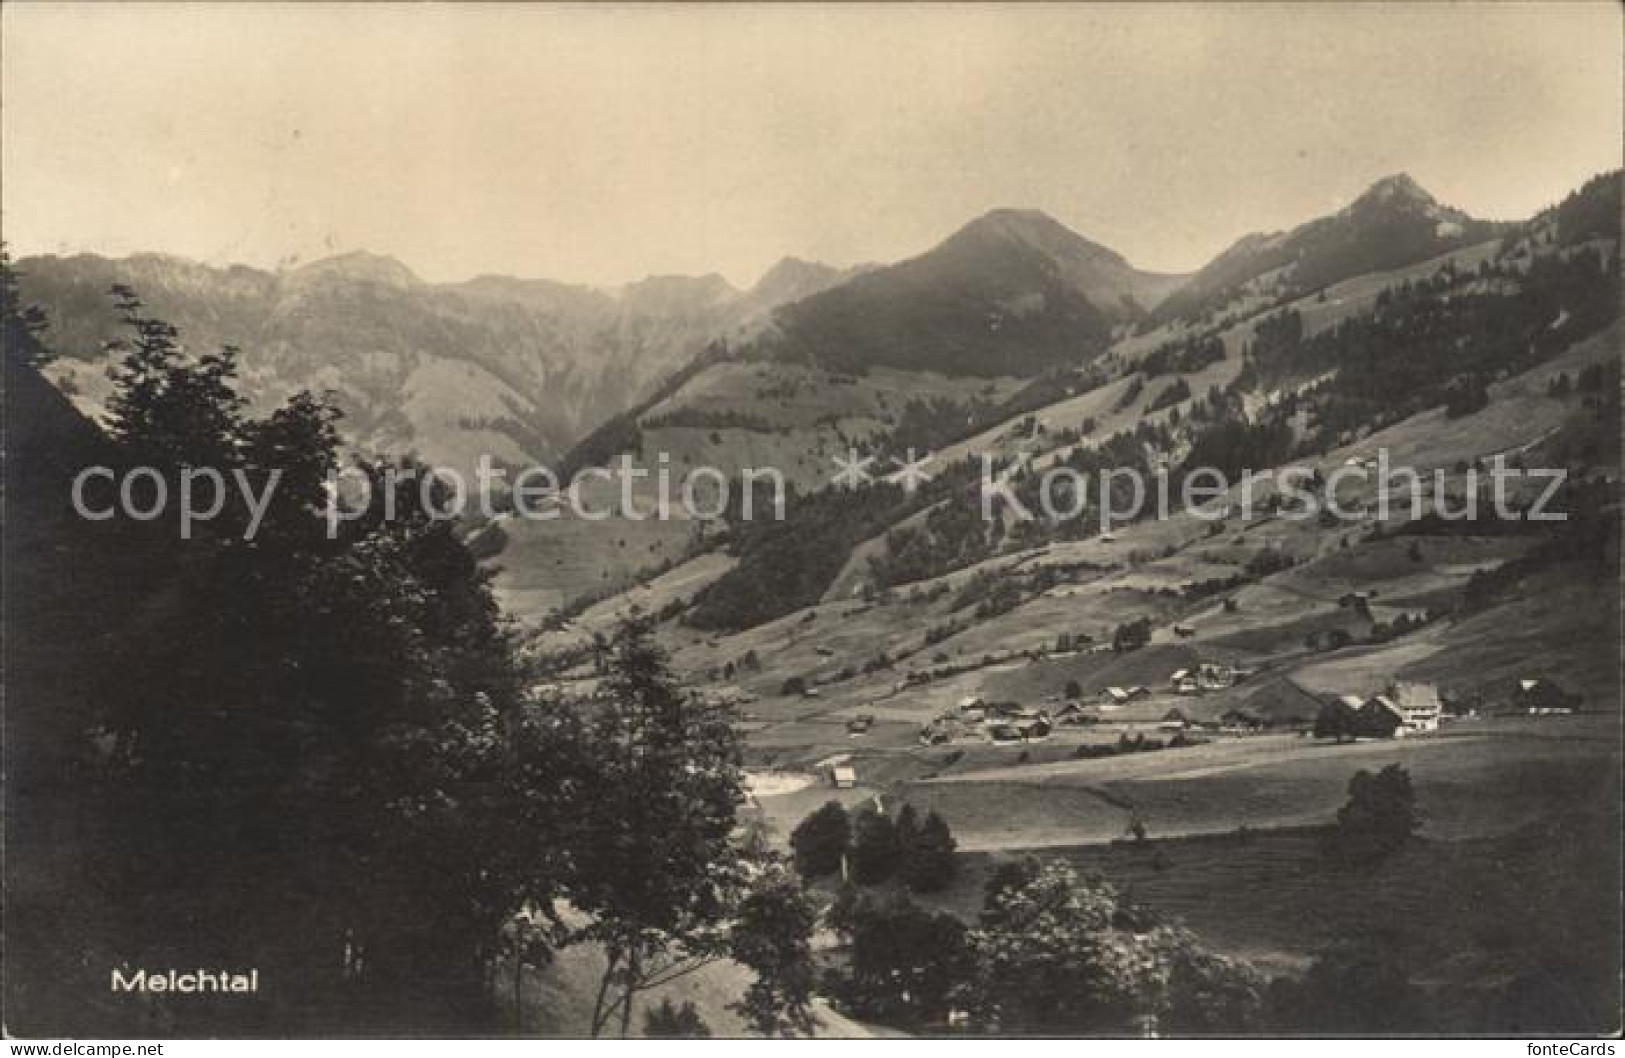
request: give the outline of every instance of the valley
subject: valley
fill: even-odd
[[[245,338],[244,383],[257,400],[311,384],[337,389],[353,446],[402,445],[444,465],[551,461],[568,472],[630,461],[734,481],[755,467],[781,474],[789,500],[785,523],[745,521],[734,504],[660,519],[652,481],[628,486],[638,518],[530,520],[508,511],[466,527],[524,655],[532,700],[595,707],[604,650],[629,619],[647,621],[684,687],[734,717],[751,783],[744,814],[776,849],[824,802],[938,813],[958,842],[958,879],[924,903],[973,922],[986,878],[1031,854],[1100,872],[1150,910],[1183,923],[1215,950],[1291,977],[1349,931],[1403,932],[1416,979],[1454,1027],[1470,1026],[1534,970],[1580,997],[1561,1016],[1581,1025],[1607,997],[1586,923],[1618,920],[1587,844],[1617,830],[1620,782],[1619,407],[1618,234],[1588,220],[1619,191],[1608,176],[1522,225],[1475,222],[1402,177],[1379,182],[1342,211],[1281,235],[1245,239],[1192,278],[1143,273],[1039,213],[995,210],[919,257],[844,274],[799,262],[781,266],[744,295],[715,278],[650,280],[613,294],[508,278],[429,286],[384,259],[338,259],[275,275],[150,259],[22,261],[27,291],[73,320],[53,375],[87,412],[99,407],[92,284],[128,280],[205,343]],[[1333,863],[1319,853],[1358,771],[1406,770],[1422,823],[1404,854],[1375,867]],[[1198,506],[1124,514],[1113,491],[1078,498],[1071,518],[1039,515],[1043,475],[1128,470],[1183,481],[1197,465],[1225,470],[1224,485]],[[1435,704],[1422,726],[1377,737],[1326,726],[1412,686]],[[519,988],[519,1017],[574,1006],[596,973],[582,952]],[[728,964],[671,993],[716,1007],[740,969]],[[1513,517],[1493,510],[1491,470],[1558,468],[1563,488],[1514,474],[1504,486]],[[979,515],[989,477],[1009,468],[1010,502]],[[923,455],[929,472],[918,490],[893,481],[895,469]],[[1524,700],[1543,681],[1571,705],[1541,713]],[[873,466],[869,482],[850,489],[836,475],[855,456]],[[1549,525],[1522,517],[1554,497],[1571,520]],[[592,506],[612,506],[618,487],[606,478],[585,488]],[[1374,478],[1378,466],[1416,470],[1414,487]],[[880,1031],[823,1008],[842,1033]],[[1327,913],[1327,890],[1358,893]],[[1450,520],[1471,499],[1482,514]]]
[[[951,824],[968,869],[938,905],[972,918],[987,870],[1033,852],[1102,871],[1151,907],[1179,918],[1220,949],[1285,972],[1301,968],[1356,916],[1373,932],[1403,930],[1427,988],[1450,994],[1448,1019],[1466,1026],[1531,965],[1606,1005],[1605,951],[1575,942],[1597,915],[1617,923],[1617,909],[1548,882],[1580,870],[1609,891],[1582,849],[1617,825],[1620,773],[1617,444],[1575,445],[1587,422],[1610,423],[1609,396],[1579,401],[1557,379],[1616,378],[1621,335],[1615,320],[1529,365],[1488,375],[1483,405],[1470,410],[1424,407],[1327,437],[1294,464],[1331,482],[1345,518],[1294,517],[1268,482],[1250,519],[1184,511],[1098,530],[1046,523],[1024,538],[1012,524],[989,545],[922,577],[888,582],[885,564],[910,530],[931,535],[932,511],[977,507],[970,466],[985,455],[1051,468],[1125,430],[1169,465],[1191,450],[1192,400],[1151,408],[1159,389],[1177,377],[1195,397],[1223,391],[1261,421],[1332,376],[1304,376],[1300,388],[1257,389],[1259,329],[1295,313],[1303,342],[1370,319],[1401,288],[1480,289],[1511,246],[1555,244],[1553,216],[1436,254],[1424,245],[1388,270],[1329,276],[1329,286],[1300,293],[1253,279],[1194,319],[1182,314],[1084,354],[1090,375],[1054,401],[971,426],[932,454],[946,482],[926,499],[903,503],[879,533],[854,542],[821,596],[741,629],[694,627],[686,614],[751,560],[749,547],[716,547],[539,630],[531,648],[562,663],[547,693],[592,695],[593,673],[569,662],[632,613],[650,614],[677,670],[712,700],[734,705],[757,775],[776,777],[751,802],[779,842],[824,800],[934,810]],[[1498,457],[1524,466],[1561,466],[1572,480],[1603,482],[1614,541],[1592,552],[1565,531],[1509,522],[1445,527],[1409,509],[1410,496],[1348,473],[1378,453],[1423,475],[1425,503],[1489,497],[1487,471]],[[662,407],[772,413],[779,442],[828,468],[831,446],[810,426],[844,400],[854,410],[889,376],[861,374],[855,384],[794,366],[722,365],[701,372]],[[1423,822],[1415,850],[1370,878],[1318,861],[1315,841],[1335,820],[1353,774],[1396,764],[1410,772]],[[1436,730],[1400,738],[1330,742],[1313,731],[1329,699],[1363,700],[1405,680],[1432,687],[1446,704]],[[1166,344],[1210,333],[1224,344],[1219,360],[1190,372],[1148,380],[1138,366]],[[1585,703],[1579,716],[1525,716],[1517,703],[1521,681],[1552,680]],[[1177,674],[1207,664],[1241,674],[1209,690],[1179,689]],[[796,392],[793,404],[742,396],[770,371]],[[1365,895],[1328,920],[1316,893],[1353,886]],[[748,425],[720,434],[724,445],[758,454]],[[1509,478],[1512,503],[1527,505],[1545,486]],[[1114,649],[1115,634],[1145,621],[1145,645]],[[1479,587],[1495,570],[1522,570],[1484,599]],[[1040,717],[1039,735],[1001,735],[998,715],[1015,730]],[[1403,182],[1374,189],[1375,197],[1426,194]],[[1514,905],[1533,932],[1491,918]],[[863,435],[888,452],[884,416]],[[1280,416],[1300,436],[1313,412]],[[670,435],[644,431],[645,455]],[[1456,887],[1470,887],[1472,905],[1453,902]],[[1124,753],[1124,741],[1167,747]],[[1209,508],[1240,500],[1234,487]]]
[[[1093,1052],[1325,1039],[1447,1055],[1503,1039],[1532,1058],[1612,1054],[1625,1014],[1625,320],[1624,13],[1609,3],[1102,4],[0,3],[0,1010],[15,1051],[162,1055],[164,1040],[337,1041],[366,1049],[718,1040],[1082,1041]]]

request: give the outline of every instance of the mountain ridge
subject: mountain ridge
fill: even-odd
[[[353,251],[274,271],[242,265],[213,265],[170,254],[30,256],[16,262],[23,296],[47,311],[61,357],[52,376],[72,391],[80,408],[95,417],[108,391],[106,342],[124,329],[107,293],[114,284],[132,287],[152,314],[176,325],[187,348],[239,347],[244,392],[254,401],[270,404],[301,388],[331,390],[345,412],[345,433],[362,448],[416,449],[425,459],[457,465],[482,446],[501,462],[526,463],[555,459],[598,424],[637,401],[712,341],[759,329],[776,300],[817,286],[812,279],[779,295],[737,291],[719,275],[650,277],[615,293],[539,279],[487,275],[456,283],[429,283],[389,256]]]
[[[1310,292],[1366,272],[1383,271],[1424,260],[1496,236],[1511,225],[1477,219],[1458,209],[1442,204],[1407,173],[1401,172],[1376,180],[1339,211],[1309,220],[1285,231],[1247,233],[1228,246],[1157,307],[1151,318],[1160,324],[1182,315],[1204,314],[1246,292],[1277,298]]]
[[[1039,210],[997,209],[975,218],[921,254],[865,272],[808,298],[788,303],[775,314],[775,333],[768,354],[854,372],[880,366],[978,377],[1036,374],[1050,367],[1080,365],[1106,346],[1115,327],[1137,319],[1181,278],[1138,272],[1118,253],[1089,240]]]

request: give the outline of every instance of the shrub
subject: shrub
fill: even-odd
[[[659,1006],[645,1011],[644,1034],[648,1038],[667,1039],[692,1038],[710,1038],[712,1034],[691,1001],[685,1001],[680,1007],[674,1006],[669,998],[663,998]]]
[[[804,877],[812,878],[832,874],[840,869],[842,858],[851,842],[852,832],[851,822],[845,809],[839,802],[831,800],[807,816],[793,831],[790,838],[796,869]]]
[[[924,893],[940,891],[950,883],[956,871],[957,863],[955,856],[957,845],[945,820],[936,811],[930,811],[905,849],[902,870],[903,881],[914,891]]]
[[[1338,810],[1335,837],[1335,852],[1362,860],[1386,857],[1405,845],[1420,825],[1411,778],[1401,765],[1391,764],[1374,774],[1362,769],[1351,778],[1348,788],[1348,801]]]
[[[901,851],[895,826],[889,817],[871,806],[859,812],[854,822],[854,836],[851,854],[852,877],[860,885],[871,885],[886,881],[896,872],[901,858]]]

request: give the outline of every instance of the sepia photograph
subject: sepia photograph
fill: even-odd
[[[1107,1058],[1144,1048],[1256,1056],[1275,1041],[1372,1041],[1410,1055],[1614,1056],[1622,1021],[1622,154],[1625,150],[1625,8],[1613,2],[726,3],[5,2],[0,8],[0,302],[4,349],[0,558],[0,1020],[9,1056],[279,1055],[297,1039],[328,1055],[694,1040],[1087,1041]]]

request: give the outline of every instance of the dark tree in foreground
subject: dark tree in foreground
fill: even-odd
[[[864,892],[850,881],[844,880],[837,889],[834,898],[824,912],[823,920],[827,928],[844,937],[849,938],[855,920],[855,916],[864,899]]]
[[[580,809],[580,835],[569,882],[571,902],[593,920],[576,937],[598,943],[607,957],[591,1019],[594,1036],[618,1021],[621,1035],[628,1034],[635,996],[725,954],[724,924],[743,879],[743,861],[730,839],[743,795],[739,737],[727,713],[691,697],[676,683],[646,619],[629,620],[613,643],[599,701],[587,728],[591,794]]]
[[[770,1036],[809,1035],[816,1025],[811,1006],[814,978],[811,938],[817,923],[817,908],[790,869],[776,862],[752,879],[750,890],[737,909],[731,935],[730,955],[757,975],[741,1000],[732,1005],[759,1034]]]
[[[850,937],[850,965],[847,975],[837,983],[843,1000],[861,1015],[904,1026],[944,1020],[951,995],[970,975],[965,926],[952,915],[925,910],[902,896],[881,900],[862,899],[853,914]]]
[[[39,623],[75,649],[31,643],[26,662],[8,674],[8,797],[14,807],[44,791],[13,783],[12,738],[67,766],[74,782],[50,810],[74,821],[43,854],[62,866],[80,860],[102,880],[75,896],[74,931],[104,965],[256,966],[278,989],[225,1010],[215,1004],[154,1002],[149,1023],[134,1006],[93,1013],[97,1030],[122,1035],[150,1028],[196,1034],[283,1031],[451,1030],[486,1023],[488,973],[505,947],[504,926],[521,906],[550,907],[558,892],[559,782],[545,731],[526,733],[519,716],[521,676],[487,582],[450,521],[431,516],[416,484],[398,486],[393,519],[371,510],[326,531],[322,479],[339,461],[334,409],[305,393],[259,419],[236,393],[234,352],[187,354],[174,328],[148,315],[133,291],[116,291],[131,337],[118,345],[108,436],[81,420],[37,375],[38,353],[7,359],[8,427],[14,380],[35,399],[27,445],[97,448],[95,460],[121,470],[144,465],[174,488],[183,472],[239,475],[265,502],[252,540],[245,505],[230,503],[183,538],[172,521],[66,519],[55,527],[52,548],[31,553],[21,588]],[[8,459],[6,499],[48,516],[77,468],[46,463],[62,478],[15,491]],[[62,910],[9,899],[7,944],[48,930]],[[6,294],[6,333],[44,342],[37,316],[20,312]],[[56,993],[107,987],[70,961],[57,967]],[[386,468],[410,473],[411,465],[361,467],[381,498]],[[16,852],[32,835],[8,826],[8,851]],[[8,517],[8,608],[16,554]],[[524,771],[522,760],[548,756],[548,769]],[[32,1002],[33,1017],[52,1018],[48,1003]]]
[[[48,324],[45,314],[38,306],[23,304],[18,286],[18,276],[11,266],[8,252],[0,244],[0,328],[0,346],[4,351],[8,371],[14,366],[40,369],[56,359],[56,354],[47,344],[44,337]]]
[[[983,889],[983,908],[990,909],[998,907],[1007,893],[1030,884],[1037,876],[1040,866],[1036,858],[1028,856],[999,864],[989,875]]]
[[[852,879],[860,885],[872,885],[886,881],[896,872],[901,856],[895,825],[885,813],[871,806],[867,806],[856,815],[854,826],[854,838],[851,856]]]
[[[1169,967],[1166,978],[1166,1005],[1158,1020],[1158,1029],[1171,1036],[1228,1035],[1259,1032],[1264,1028],[1266,981],[1262,975],[1241,960],[1218,955],[1201,948],[1192,935],[1183,931],[1170,931],[1162,953]]]
[[[442,493],[415,463],[362,462],[353,469],[367,485],[329,528],[325,480],[340,460],[334,410],[318,397],[300,393],[263,419],[250,416],[236,388],[234,352],[188,354],[173,326],[149,316],[131,290],[116,294],[130,332],[114,374],[109,437],[81,419],[36,371],[37,356],[7,360],[7,416],[28,395],[30,430],[7,435],[38,471],[24,477],[6,460],[7,514],[27,509],[28,534],[6,533],[8,616],[22,595],[31,612],[26,662],[9,670],[6,722],[8,846],[98,881],[62,898],[7,888],[7,956],[26,949],[33,971],[18,981],[36,1028],[132,1033],[464,1032],[490,1029],[494,993],[517,997],[525,973],[570,940],[598,941],[608,957],[592,1028],[628,1031],[635,997],[711,960],[734,957],[757,975],[744,1000],[746,1016],[763,1031],[800,1032],[809,1024],[808,941],[814,914],[789,871],[734,842],[741,778],[733,719],[678,687],[642,622],[603,644],[604,696],[587,709],[526,697],[512,638]],[[204,472],[240,478],[264,503],[255,517],[232,503],[181,538],[173,522],[77,519],[62,513],[75,465],[147,466],[170,483]],[[255,999],[115,1006],[75,1020],[87,994],[105,994],[107,966],[255,966],[276,988]],[[7,332],[43,338],[7,295]],[[67,917],[84,947],[51,954]],[[14,828],[10,808],[21,805],[51,827]],[[586,918],[565,924],[553,910],[564,897]],[[20,583],[8,575],[20,554],[30,558]],[[14,767],[19,745],[37,765]]]
[[[1261,1022],[1264,980],[1245,963],[1215,955],[1201,947],[1189,932],[1159,923],[1154,916],[1126,902],[1113,887],[1097,877],[1080,877],[1062,863],[1042,864],[1030,859],[1005,865],[989,883],[979,925],[968,937],[973,960],[973,975],[958,991],[979,1027],[1003,1033],[1069,1035],[1156,1032],[1232,1034],[1256,1030]]]
[[[1117,927],[1119,907],[1116,891],[1098,879],[1081,879],[1063,864],[1039,865],[1027,881],[992,891],[970,943],[977,960],[974,981],[969,993],[977,1020],[1004,1033],[1053,1033],[1126,1032],[1138,1029],[1137,1018],[1149,1012],[1145,1005],[1154,996],[1144,976],[1156,963],[1144,937]]]
[[[896,872],[907,885],[907,873],[909,865],[915,857],[920,833],[920,817],[913,805],[905,802],[899,810],[893,824],[897,850],[897,862]]]
[[[756,974],[737,1007],[759,1032],[782,1034],[810,1031],[810,937],[817,915],[794,874],[748,831],[739,837],[737,811],[743,797],[739,734],[729,711],[709,704],[677,685],[647,618],[635,616],[622,625],[607,651],[601,692],[581,733],[579,757],[586,762],[564,886],[572,905],[590,918],[568,940],[598,944],[606,958],[591,1016],[592,1032],[629,1034],[636,997],[729,957]]]
[[[1372,858],[1386,856],[1404,846],[1420,825],[1411,778],[1401,765],[1391,764],[1374,774],[1362,769],[1353,776],[1348,787],[1349,799],[1337,813],[1336,849],[1340,853],[1358,858]]]
[[[1206,951],[1189,932],[1160,923],[1155,916],[1123,899],[1113,887],[1096,877],[1081,878],[1066,865],[1028,858],[999,865],[987,882],[983,908],[975,928],[967,932],[956,919],[922,909],[900,894],[878,900],[851,889],[843,891],[831,920],[848,944],[848,959],[831,972],[831,993],[862,1016],[909,1028],[942,1026],[951,1007],[970,1014],[970,1030],[1006,1034],[1136,1034],[1148,1031],[1223,1034],[1257,1031],[1263,1024],[1264,979],[1245,963]]]
[[[914,891],[924,893],[940,891],[952,881],[956,870],[955,852],[957,845],[944,819],[934,811],[929,812],[913,838],[904,848],[901,870],[904,882]]]
[[[851,842],[852,830],[850,820],[844,807],[838,801],[830,800],[805,818],[793,831],[790,838],[796,868],[803,877],[812,878],[832,874],[840,870],[842,860]]]
[[[710,1038],[712,1034],[691,1001],[685,1001],[680,1007],[673,1004],[669,998],[663,998],[659,1006],[646,1011],[644,1022],[644,1036],[657,1039]]]
[[[1341,701],[1329,701],[1323,705],[1317,714],[1313,729],[1314,738],[1331,738],[1338,742],[1356,737],[1358,725],[1353,710]]]

